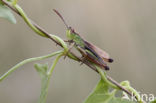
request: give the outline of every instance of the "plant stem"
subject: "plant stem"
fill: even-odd
[[[103,70],[101,69],[97,66],[95,64],[95,66],[97,70],[101,76],[101,77],[105,83],[109,84],[112,88],[119,89],[118,87],[109,81],[108,80],[105,72],[101,71]]]
[[[41,93],[39,103],[46,103],[46,99],[48,94],[48,89],[50,81],[50,79],[52,75],[52,73],[57,63],[61,56],[63,56],[63,53],[59,54],[61,55],[58,55],[54,61],[54,62],[49,70],[48,72],[47,70],[46,79],[43,80],[45,81],[42,81]]]
[[[12,6],[14,6],[14,7],[20,14],[24,20],[29,26],[31,29],[41,36],[46,37],[47,37],[44,33],[37,29],[31,22],[27,16],[19,5],[16,4]]]
[[[58,51],[53,53],[52,53],[45,56],[37,57],[27,59],[19,63],[10,69],[4,74],[0,77],[0,82],[13,72],[19,68],[21,66],[27,63],[39,60],[42,60],[56,55],[61,53],[63,51]]]

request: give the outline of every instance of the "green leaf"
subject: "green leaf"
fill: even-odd
[[[35,64],[34,66],[37,71],[39,74],[42,80],[43,81],[47,79],[48,77],[47,73],[48,69],[48,64]]]
[[[16,22],[16,20],[10,9],[4,5],[3,5],[1,1],[0,2],[0,17],[4,18],[10,21],[10,22],[15,24]]]
[[[88,97],[85,101],[84,103],[136,103],[131,101],[130,101],[126,99],[120,98],[115,97],[115,95],[116,91],[112,90],[114,91],[109,91],[109,85],[106,83],[101,79],[94,90],[93,91],[90,95],[89,97],[88,95]]]
[[[156,103],[156,100],[153,101],[149,103]]]

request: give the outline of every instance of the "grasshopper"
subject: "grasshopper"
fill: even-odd
[[[66,22],[63,17],[57,10],[53,9],[55,13],[59,16],[65,25],[67,29],[66,31],[66,35],[68,39],[68,41],[71,45],[71,42],[77,50],[82,54],[83,59],[81,60],[85,61],[85,60],[89,61],[92,65],[93,63],[103,69],[108,70],[109,70],[109,68],[105,62],[109,62],[109,63],[113,62],[113,59],[110,58],[108,53],[107,53],[93,44],[89,42],[83,38],[77,33],[75,31],[72,27],[68,26]]]

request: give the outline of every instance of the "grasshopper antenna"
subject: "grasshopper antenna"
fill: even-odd
[[[53,10],[61,19],[65,25],[68,30],[69,27],[61,14],[55,9],[53,9]]]

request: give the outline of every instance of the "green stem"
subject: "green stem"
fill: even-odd
[[[141,97],[140,96],[140,95],[135,89],[130,86],[127,87],[127,88],[131,93],[132,91],[133,96],[136,96],[136,98],[138,102],[139,103],[144,103]]]
[[[64,52],[67,53],[68,49],[67,44],[63,41],[65,40],[63,40],[59,37],[55,35],[50,34],[49,36],[51,37],[60,43],[64,49]]]
[[[13,5],[15,9],[19,12],[24,20],[32,30],[33,30],[38,34],[41,36],[45,37],[49,37],[46,35],[33,25],[29,19],[20,6],[16,4],[17,5]],[[60,43],[61,43],[61,44],[63,47],[65,52],[67,52],[68,51],[67,44],[59,37],[55,35],[51,35],[53,34],[49,35],[50,36],[54,39]]]
[[[62,54],[58,55],[50,69],[47,74],[48,74],[49,77],[51,77],[53,71],[57,63],[60,58],[61,57],[65,54],[64,53],[60,53]]]
[[[109,84],[112,88],[116,89],[120,89],[118,87],[109,81],[107,80],[106,73],[101,70],[103,69],[101,69],[97,66],[95,64],[95,66],[97,70],[101,76],[101,77],[105,83]]]
[[[119,83],[123,86],[129,91],[133,94],[133,97],[134,95],[139,103],[144,103],[144,102],[140,96],[140,94],[132,87],[130,85],[129,81],[122,81],[124,82]]]
[[[31,20],[30,20],[22,9],[19,5],[16,4],[12,6],[20,13],[20,14],[24,20],[28,25],[31,29],[41,36],[45,37],[49,37],[48,36],[41,31],[32,24]],[[67,51],[68,50],[67,45],[62,39],[57,36],[51,34],[51,36],[49,33],[49,36],[50,36],[54,39],[60,43],[61,43],[62,47],[63,45],[64,51]]]
[[[14,7],[20,14],[24,20],[28,25],[31,29],[41,36],[46,37],[47,37],[44,33],[39,30],[33,25],[29,19],[20,6],[16,4],[17,5],[13,5]]]
[[[19,63],[10,69],[8,70],[10,71],[8,71],[0,77],[0,81],[2,81],[4,79],[13,72],[21,66],[27,63],[39,60],[42,60],[56,55],[61,53],[62,52],[64,51],[58,51],[56,52],[55,52],[51,54],[45,56],[30,58],[25,60]]]
[[[60,58],[60,57],[64,55],[62,52],[61,54],[57,56],[54,62],[49,70],[48,72],[47,70],[47,76],[45,77],[47,77],[42,83],[41,93],[39,103],[46,103],[46,99],[48,94],[48,89],[50,81],[50,79],[52,75],[52,73],[57,63]]]

